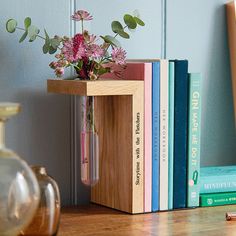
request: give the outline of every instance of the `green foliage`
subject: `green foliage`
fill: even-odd
[[[120,44],[118,40],[112,36],[108,35],[104,36],[99,36],[107,43],[113,45],[113,46],[118,47],[120,46]]]
[[[110,72],[110,68],[109,67],[105,67],[105,68],[101,66],[100,67],[97,72],[100,76],[106,73]]]
[[[124,16],[124,21],[126,25],[127,25],[129,29],[135,29],[137,27],[137,23],[132,15],[126,14]]]
[[[55,49],[57,49],[61,42],[61,39],[59,38],[55,38],[55,37],[51,39],[50,40],[50,45]]]
[[[40,31],[36,26],[32,25],[31,24],[27,30],[28,31],[28,35],[30,39],[29,41],[32,42],[35,40]]]
[[[129,34],[122,30],[117,32],[119,35],[120,36],[126,39],[129,39],[130,38]]]
[[[21,38],[20,37],[19,43],[23,42],[26,38],[28,34],[28,31],[25,31]]]
[[[7,32],[11,33],[15,32],[17,25],[17,21],[14,19],[9,19],[6,23],[6,28]]]
[[[24,25],[26,30],[30,27],[31,23],[31,18],[30,17],[26,17],[24,21]]]
[[[48,34],[46,30],[44,28],[45,38],[45,45],[44,43],[42,50],[43,48],[43,53],[46,54],[49,52],[50,46],[50,39]]]
[[[111,24],[112,30],[114,33],[118,33],[119,31],[123,31],[123,27],[121,23],[118,21],[113,21]]]
[[[49,54],[54,54],[57,50],[57,48],[55,48],[50,45],[49,50]]]
[[[145,23],[139,18],[135,16],[134,17],[134,18],[137,24],[141,26],[145,26]]]

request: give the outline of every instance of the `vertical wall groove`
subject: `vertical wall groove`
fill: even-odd
[[[70,202],[73,206],[78,204],[78,193],[77,189],[78,185],[77,181],[78,179],[78,172],[77,168],[78,160],[78,152],[76,142],[77,144],[77,136],[76,127],[77,121],[76,123],[77,117],[77,100],[76,96],[71,96],[70,105],[70,128],[71,132],[70,133],[71,137],[70,144],[70,170],[71,168],[70,175],[70,194],[71,198]],[[76,26],[75,22],[70,19],[70,35],[71,37],[75,34],[76,30]],[[71,15],[75,12],[76,6],[76,0],[70,0],[70,15]],[[73,76],[73,69],[71,69],[70,75]]]
[[[167,24],[167,0],[162,0],[161,5],[161,58],[166,59],[166,36],[167,28],[166,30]]]

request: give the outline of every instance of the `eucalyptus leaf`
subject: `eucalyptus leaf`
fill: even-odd
[[[47,54],[49,52],[49,48],[50,46],[49,45],[45,43],[46,44],[44,44],[42,49],[44,54]]]
[[[130,38],[129,34],[122,30],[117,32],[119,35],[120,36],[124,38],[129,39]]]
[[[145,26],[145,24],[140,18],[136,17],[134,17],[135,20],[137,24],[141,26]]]
[[[55,49],[57,49],[60,44],[61,40],[58,38],[54,38],[50,39],[50,45]]]
[[[101,36],[101,37],[105,42],[117,47],[121,46],[120,45],[119,41],[115,38],[113,36],[107,35],[105,36]]]
[[[112,30],[115,34],[116,33],[120,30],[123,30],[123,28],[122,24],[118,21],[113,21],[111,24]]]
[[[38,35],[34,35],[30,37],[29,42],[31,42],[35,41],[35,40],[37,36]]]
[[[137,27],[137,23],[132,15],[126,14],[124,16],[124,20],[125,24],[129,27],[127,28],[134,29]]]
[[[53,54],[58,50],[56,49],[51,46],[49,48],[49,54]]]
[[[30,17],[26,17],[24,21],[25,29],[27,30],[31,24],[31,18]]]
[[[19,41],[19,43],[23,42],[26,38],[28,34],[28,31],[25,31],[23,35],[21,37]]]
[[[35,40],[37,36],[40,31],[36,26],[32,25],[30,25],[28,29],[28,34],[30,39],[30,43],[31,42]]]
[[[17,21],[14,19],[9,19],[6,23],[6,28],[7,32],[11,33],[15,32],[17,25]]]

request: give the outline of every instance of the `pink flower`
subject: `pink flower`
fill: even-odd
[[[73,39],[73,50],[75,61],[79,60],[77,59],[82,59],[82,57],[85,57],[85,45],[84,38],[82,34],[76,34]]]
[[[55,69],[55,73],[57,77],[61,77],[64,73],[64,68],[58,67]]]
[[[125,64],[126,55],[126,51],[124,49],[120,48],[113,48],[112,53],[111,52],[112,59],[116,64],[123,65]]]
[[[103,56],[104,54],[104,49],[102,49],[99,45],[95,44],[90,44],[92,45],[88,45],[87,50],[87,56],[92,58],[95,59]]]
[[[70,62],[74,62],[74,58],[73,47],[73,43],[71,39],[68,40],[63,43],[63,46],[61,50],[64,55],[65,59]]]
[[[94,19],[93,18],[90,14],[90,13],[84,10],[78,10],[78,11],[74,13],[75,14],[71,16],[72,19],[76,21],[84,20],[87,21]]]
[[[63,43],[63,47],[62,50],[61,50],[64,55],[65,59],[69,62],[75,62],[79,60],[77,59],[81,59],[86,56],[84,39],[82,34],[76,34],[73,38],[68,40]]]
[[[58,67],[58,63],[56,62],[52,62],[49,64],[50,68],[55,69]]]

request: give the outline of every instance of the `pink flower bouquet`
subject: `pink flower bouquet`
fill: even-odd
[[[16,29],[25,31],[19,41],[22,42],[28,37],[30,42],[34,41],[36,38],[40,38],[44,40],[43,53],[55,54],[56,60],[50,63],[49,65],[54,71],[57,77],[61,77],[64,73],[65,68],[69,67],[73,67],[78,75],[79,78],[85,80],[96,80],[103,74],[112,72],[112,65],[116,64],[122,67],[125,65],[126,55],[126,51],[120,47],[120,43],[117,39],[117,35],[128,40],[131,36],[124,30],[129,29],[134,30],[139,25],[144,27],[144,22],[136,15],[125,14],[123,18],[124,20],[124,25],[118,21],[113,21],[111,24],[111,28],[115,35],[113,36],[108,35],[104,36],[98,36],[91,34],[86,30],[84,28],[84,21],[89,21],[94,19],[87,11],[80,10],[71,15],[72,20],[81,22],[81,33],[74,34],[74,37],[70,38],[66,36],[62,37],[56,35],[52,38],[50,38],[46,30],[44,30],[44,36],[39,35],[40,31],[37,27],[31,24],[31,18],[27,17],[24,21],[24,28],[18,28],[16,19],[9,19],[6,24],[6,28],[9,33],[14,33]]]

